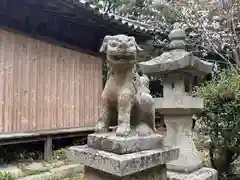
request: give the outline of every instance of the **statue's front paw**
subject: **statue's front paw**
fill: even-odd
[[[103,122],[98,122],[96,126],[95,127],[95,132],[107,132],[107,127],[105,123]]]
[[[116,131],[116,135],[119,136],[128,136],[129,135],[131,131],[130,124],[122,123],[120,124],[119,124]]]

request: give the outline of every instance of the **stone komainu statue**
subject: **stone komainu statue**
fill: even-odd
[[[106,36],[100,49],[100,52],[105,52],[107,56],[107,61],[109,70],[106,84],[101,96],[100,112],[99,120],[95,128],[95,132],[106,132],[109,130],[109,126],[113,124],[114,121],[117,126],[116,135],[120,136],[141,135],[143,136],[155,133],[155,111],[153,105],[153,99],[150,93],[148,85],[149,85],[149,80],[147,76],[139,76],[136,67],[137,60],[136,59],[137,52],[142,50],[136,43],[135,38],[124,35],[117,35],[113,36]],[[117,111],[117,117],[110,115]]]

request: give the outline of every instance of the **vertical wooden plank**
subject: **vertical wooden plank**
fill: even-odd
[[[64,60],[63,53],[65,53],[58,50],[59,54],[59,85],[58,89],[59,95],[58,110],[59,108],[58,115],[59,115],[58,122],[59,122],[58,124],[58,128],[62,128],[63,126],[63,119],[64,107],[64,103],[63,99],[62,90],[64,86],[63,83],[64,85],[64,80],[63,75],[64,77],[63,71],[64,67],[63,62]]]
[[[21,64],[20,68],[21,72],[21,82],[20,86],[21,94],[20,92],[21,99],[20,103],[21,113],[21,122],[22,128],[21,126],[21,131],[26,131],[27,129],[28,124],[27,113],[27,95],[26,97],[27,93],[27,89],[26,91],[27,85],[28,77],[26,77],[26,72],[28,71],[28,67],[27,60],[28,60],[27,53],[27,48],[25,42],[25,37],[20,35],[19,34],[21,40],[20,43],[22,51],[22,58],[20,62]]]
[[[8,93],[8,73],[7,69],[9,61],[8,58],[9,60],[9,53],[10,55],[9,49],[11,42],[11,38],[9,33],[7,33],[6,36],[6,43],[4,47],[5,57],[6,57],[4,67],[4,71],[5,75],[4,80],[4,107],[5,105],[4,112],[4,132],[8,132],[8,123],[9,123],[8,110],[9,105],[7,100],[9,99],[7,99]]]
[[[60,117],[60,111],[59,107],[60,99],[60,94],[59,90],[60,86],[60,80],[61,82],[60,77],[60,58],[61,54],[56,50],[57,55],[56,64],[56,77],[55,76],[56,84],[56,89],[57,89],[56,93],[57,97],[56,102],[56,108],[55,106],[56,110],[55,109],[56,113],[56,117],[57,121],[56,125],[57,129],[59,127]],[[57,76],[59,78],[56,78]]]
[[[44,75],[43,66],[43,61],[44,57],[42,51],[43,53],[44,47],[44,45],[39,41],[38,40],[39,52],[38,57],[39,55],[38,66],[38,76],[37,74],[38,80],[38,97],[37,102],[38,110],[37,115],[38,119],[37,123],[38,129],[43,129],[43,123],[42,123],[44,119],[44,110],[43,108],[44,96],[43,78],[44,80],[43,73]]]
[[[49,91],[48,94],[49,92],[49,97],[48,112],[48,118],[49,120],[48,129],[52,129],[53,128],[52,123],[53,119],[52,118],[52,104],[54,96],[53,97],[52,79],[52,67],[53,59],[53,55],[52,51],[54,50],[54,46],[52,45],[51,44],[49,48],[50,52],[49,50],[49,55],[48,70],[47,68],[48,74],[48,78],[47,76],[48,82]]]
[[[72,86],[73,82],[72,75],[74,70],[72,66],[72,61],[73,55],[72,50],[69,50],[69,56],[68,71],[68,82],[69,80],[68,84],[69,88],[67,89],[69,90],[68,95],[69,100],[68,98],[69,109],[68,112],[68,118],[70,118],[66,121],[68,121],[68,128],[70,127],[74,127],[72,126],[73,122],[72,124],[73,121],[72,112],[73,107],[72,98],[72,88],[73,90]]]
[[[31,96],[30,101],[30,105],[31,113],[30,111],[31,116],[29,117],[31,121],[31,124],[32,130],[37,130],[37,72],[38,50],[38,42],[33,39],[29,38],[29,44],[31,45],[29,51],[29,52],[31,55],[30,66],[30,70],[29,75],[31,78],[29,93]]]
[[[54,79],[55,71],[55,49],[53,45],[51,45],[51,61],[50,78],[51,76],[50,80],[51,96],[51,102],[49,111],[50,113],[49,115],[51,116],[49,117],[51,120],[51,125],[50,123],[51,128],[55,128],[55,119],[53,115],[55,102],[56,95],[55,92],[55,83]]]
[[[61,91],[62,91],[63,103],[63,117],[62,121],[63,125],[62,128],[65,128],[67,126],[67,122],[68,106],[67,98],[68,84],[68,72],[67,74],[68,68],[67,62],[68,60],[68,51],[66,49],[62,49],[63,55],[63,62],[62,60],[63,67],[63,71],[62,69],[63,75],[63,85]],[[61,49],[60,50],[61,52]]]
[[[0,132],[4,132],[4,67],[5,53],[4,49],[6,41],[5,38],[6,40],[6,32],[2,30],[0,30]]]
[[[75,73],[76,69],[75,64],[77,56],[77,54],[74,50],[73,52],[72,61],[72,67],[73,71],[72,76],[72,82],[73,80],[72,85],[72,105],[73,103],[72,116],[73,121],[72,123],[72,127],[76,127],[75,124],[75,119],[76,121],[75,117],[76,119],[75,112],[76,110],[75,97],[76,99],[75,95],[76,91],[75,84],[76,79],[75,78],[76,71]]]
[[[68,58],[66,62],[66,64],[67,70],[66,68],[67,74],[67,82],[66,82],[68,87],[67,90],[67,100],[66,98],[67,104],[67,118],[65,120],[66,124],[67,128],[71,127],[71,120],[72,122],[71,115],[71,111],[72,107],[71,100],[71,82],[72,84],[71,75],[72,71],[71,64],[71,50],[68,50],[68,54],[67,52]]]
[[[88,55],[87,54],[87,59],[89,68],[88,73],[89,79],[89,83],[90,81],[88,88],[87,86],[88,90],[88,101],[89,115],[89,119],[86,125],[91,125],[92,123],[93,118],[94,114],[94,111],[93,102],[92,102],[94,98],[93,92],[95,91],[93,82],[94,80],[93,71],[92,67],[93,69],[93,61],[92,56]],[[91,88],[92,87],[94,88]]]
[[[41,47],[39,41],[35,41],[37,47],[36,52],[37,52],[36,57],[36,71],[37,69],[36,74],[36,124],[37,128],[35,129],[39,130],[41,127],[41,119],[42,121],[41,112],[41,75],[40,77],[41,71]]]
[[[65,96],[66,111],[65,115],[64,124],[65,124],[64,128],[69,127],[70,125],[70,120],[71,122],[69,114],[70,112],[70,100],[69,96],[70,90],[70,86],[69,75],[71,70],[70,67],[70,60],[69,62],[70,56],[70,52],[67,48],[66,50],[67,50],[66,54],[65,65],[65,69],[66,77],[65,82],[66,90],[64,91],[63,92]]]
[[[22,123],[22,121],[21,116],[22,118],[21,109],[21,104],[20,106],[21,100],[21,60],[23,55],[22,50],[21,41],[21,37],[18,35],[16,35],[15,46],[15,50],[16,52],[14,61],[17,63],[15,63],[16,67],[16,82],[15,86],[16,92],[15,104],[16,110],[15,108],[16,118],[16,131],[21,131]]]
[[[33,77],[31,76],[32,72],[32,56],[33,58],[32,51],[33,48],[31,38],[26,37],[26,42],[27,54],[28,60],[27,58],[28,70],[26,76],[28,76],[27,87],[26,86],[27,90],[27,111],[28,127],[28,131],[34,131],[33,127],[32,110],[31,103],[32,105],[32,79]]]
[[[79,119],[79,123],[78,126],[83,126],[81,125],[85,122],[86,114],[87,114],[85,110],[85,105],[86,107],[85,100],[85,79],[84,81],[85,73],[85,69],[86,71],[85,67],[87,66],[85,66],[83,54],[80,54],[80,59],[79,64],[80,68],[80,72],[79,74],[80,78],[79,82],[80,88],[79,96],[80,100],[80,107],[81,111]]]
[[[77,53],[77,58],[75,64],[76,62],[76,71],[75,75],[76,81],[75,87],[76,85],[76,94],[75,92],[76,100],[76,107],[75,120],[76,118],[75,122],[75,126],[79,127],[80,117],[82,113],[82,110],[80,105],[82,100],[80,95],[81,91],[81,87],[80,80],[81,76],[80,71],[81,73],[81,67],[78,65],[81,64],[80,53]]]
[[[48,91],[47,87],[48,89],[48,80],[47,82],[48,75],[47,66],[49,58],[49,44],[43,43],[45,42],[40,42],[42,46],[43,47],[41,52],[42,54],[42,60],[41,58],[42,66],[42,86],[42,92],[43,96],[42,105],[41,105],[43,110],[42,115],[43,116],[42,120],[42,124],[41,128],[44,129],[46,129],[49,123],[48,120],[48,110],[47,112],[48,107],[48,103],[47,99],[49,89]]]
[[[10,109],[9,113],[11,114],[10,116],[11,120],[10,118],[11,126],[11,132],[15,132],[15,128],[16,126],[15,124],[17,123],[14,115],[15,103],[14,101],[15,97],[14,98],[15,94],[15,52],[14,54],[15,50],[15,34],[12,34],[12,41],[11,48],[12,46],[11,53],[11,67],[9,67],[10,69],[9,68],[10,74],[10,83],[9,83],[11,87],[9,92],[10,94],[10,98],[9,96],[10,102]]]
[[[59,106],[62,106],[62,110],[61,115],[62,113],[61,124],[61,128],[64,128],[65,124],[65,118],[66,110],[65,97],[64,95],[66,87],[65,86],[65,77],[66,79],[65,75],[66,77],[65,70],[66,70],[65,67],[65,61],[66,61],[65,57],[66,55],[64,50],[63,49],[61,56],[62,54],[61,63],[61,81],[62,79],[61,87],[60,92],[61,90],[61,98],[62,104]],[[60,52],[60,49],[59,50]]]
[[[97,118],[97,106],[96,108],[97,102],[97,89],[100,87],[97,87],[97,82],[98,84],[97,79],[99,77],[95,76],[97,75],[97,67],[96,69],[97,65],[96,58],[93,57],[93,64],[92,68],[93,76],[93,83],[94,89],[92,90],[94,90],[92,94],[93,98],[92,102],[94,110],[94,113],[92,119],[93,117],[91,124],[92,125],[94,125]]]
[[[72,124],[73,124],[72,121],[73,123],[72,112],[73,107],[72,98],[72,92],[73,90],[72,85],[73,83],[72,76],[74,69],[72,67],[72,62],[73,54],[72,50],[69,50],[69,56],[68,71],[69,71],[68,73],[69,89],[68,87],[69,91],[68,93],[69,101],[68,99],[69,103],[68,102],[69,106],[69,110],[68,115],[69,119],[67,120],[68,122],[68,127],[73,127]]]
[[[68,86],[67,91],[67,100],[66,98],[67,104],[67,116],[65,120],[66,124],[66,125],[68,128],[71,127],[71,107],[72,109],[71,100],[71,96],[70,98],[71,90],[71,75],[72,71],[71,66],[71,50],[68,50],[68,54],[67,52],[68,58],[66,62],[66,64],[67,70],[66,68],[67,76],[67,88]]]
[[[92,93],[92,98],[91,105],[93,108],[93,112],[95,113],[92,113],[91,125],[93,125],[95,120],[96,114],[96,101],[95,103],[96,97],[96,92],[98,87],[96,85],[97,81],[96,83],[96,61],[95,63],[96,59],[92,56],[91,55],[92,61],[92,63],[91,70],[93,78],[92,85],[94,87]]]
[[[80,85],[79,84],[79,73],[80,69],[78,65],[80,60],[79,57],[79,53],[76,53],[76,57],[74,63],[75,72],[74,77],[74,84],[75,88],[74,92],[75,112],[75,117],[74,126],[77,127],[78,127],[79,123],[78,125],[79,119],[79,115],[81,112],[81,110],[79,106],[80,99],[79,94]]]
[[[83,93],[85,98],[84,99],[84,112],[86,112],[84,119],[84,122],[83,120],[81,126],[86,125],[84,124],[88,124],[89,120],[89,91],[88,84],[90,83],[91,79],[91,77],[89,75],[89,63],[88,58],[86,54],[83,54],[83,58],[84,70],[84,76],[83,74],[84,80],[84,91]]]
[[[10,33],[7,33],[7,37],[5,47],[5,51],[7,59],[6,58],[5,69],[5,74],[6,72],[5,81],[5,121],[5,131],[7,132],[11,132],[13,127],[12,128],[13,120],[12,115],[12,111],[13,95],[12,89],[13,81],[13,71],[14,53],[11,51],[14,51],[14,34]]]
[[[13,121],[12,123],[13,127],[12,127],[14,132],[18,131],[17,130],[17,126],[18,122],[17,120],[18,118],[17,107],[17,97],[18,99],[17,92],[17,87],[18,85],[16,81],[17,76],[18,64],[17,57],[18,59],[18,50],[16,48],[18,45],[17,39],[15,34],[14,43],[14,50],[13,48],[12,52],[14,56],[13,63],[14,64],[13,69],[13,78],[14,80],[13,85],[12,89],[13,87],[13,99],[12,116],[12,121]]]
[[[54,49],[54,69],[53,73],[54,75],[53,79],[54,83],[53,89],[54,87],[54,93],[55,97],[53,105],[53,116],[54,128],[57,128],[58,126],[58,108],[57,108],[59,96],[58,98],[58,80],[59,82],[58,73],[58,53],[56,49]]]
[[[30,44],[28,42],[28,38],[27,38],[23,36],[23,45],[26,56],[25,60],[24,58],[23,61],[23,65],[22,63],[23,69],[23,105],[24,105],[25,129],[23,130],[28,131],[32,131],[31,128],[31,121],[29,117],[30,113],[29,112],[29,91],[30,93],[29,86],[30,78],[29,74],[30,68],[31,55],[28,51]]]
[[[47,110],[47,91],[49,91],[45,88],[47,88],[46,73],[46,61],[48,57],[48,45],[41,41],[41,43],[40,41],[42,49],[41,54],[42,54],[41,57],[42,75],[41,73],[42,79],[41,87],[42,93],[42,100],[41,104],[42,110],[42,120],[41,129],[46,129],[47,113],[46,108]]]
[[[51,98],[51,92],[52,92],[50,84],[51,76],[51,55],[52,45],[44,43],[46,45],[47,51],[46,58],[44,59],[45,65],[44,63],[45,71],[44,72],[45,76],[45,80],[44,78],[45,84],[45,103],[45,118],[44,129],[50,129],[51,127],[51,123],[52,119],[50,117]]]
[[[14,131],[19,131],[20,129],[20,122],[21,124],[19,117],[19,99],[20,98],[19,91],[19,80],[20,76],[19,71],[19,59],[21,55],[20,56],[21,51],[19,45],[19,36],[16,36],[15,34],[14,49],[14,109],[13,113],[14,123]]]
[[[9,52],[9,44],[11,44],[11,38],[9,33],[7,33],[6,36],[6,43],[4,48],[5,54],[6,60],[5,58],[4,71],[5,76],[4,79],[4,107],[5,105],[4,112],[4,132],[8,132],[8,127],[9,119],[7,111],[8,113],[8,107],[9,105],[7,100],[8,92],[8,73],[7,69],[9,61],[8,63],[8,61],[9,57],[8,57],[10,53]]]

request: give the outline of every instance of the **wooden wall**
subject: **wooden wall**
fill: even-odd
[[[98,116],[98,112],[99,100],[102,89],[102,66],[100,58],[99,58],[50,44],[12,32],[0,29],[0,132],[32,132],[42,130],[67,128],[94,125]]]

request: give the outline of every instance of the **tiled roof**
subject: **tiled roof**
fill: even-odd
[[[90,11],[94,14],[102,18],[107,21],[109,21],[113,23],[117,23],[120,26],[128,26],[128,28],[139,33],[148,35],[152,34],[156,33],[155,32],[152,27],[146,24],[133,20],[117,15],[113,13],[105,12],[97,7],[91,4],[85,0],[71,0],[76,6],[80,6]]]

